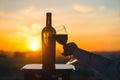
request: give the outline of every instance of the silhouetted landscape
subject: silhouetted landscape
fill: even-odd
[[[41,63],[41,57],[39,56],[34,56],[36,57],[30,56],[28,56],[26,55],[32,52],[8,52],[0,50],[0,80],[24,80],[23,75],[22,69],[21,71],[20,69],[26,64]],[[81,62],[76,62],[72,64],[77,68],[77,70],[71,73],[71,80],[106,80],[108,79],[102,76],[98,73],[92,69],[88,66],[80,63]],[[95,53],[106,57],[114,60],[120,60],[120,51],[115,51],[113,52],[93,52]],[[56,59],[56,63],[64,63],[64,64],[70,59],[65,57],[60,56],[62,57],[57,57]]]

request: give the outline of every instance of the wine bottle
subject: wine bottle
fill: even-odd
[[[46,14],[46,25],[44,29],[43,27],[42,34],[42,60],[43,68],[42,66],[43,70],[54,70],[55,68],[55,56],[56,58],[55,53],[56,47],[55,38],[56,32],[54,28],[52,26],[52,12],[51,14],[50,12]]]

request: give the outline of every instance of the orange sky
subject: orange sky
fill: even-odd
[[[33,42],[37,42],[39,45],[39,50],[41,47],[41,31],[44,26],[45,26],[46,12],[52,12],[53,14],[53,27],[56,27],[60,25],[65,25],[67,29],[69,37],[68,43],[69,42],[76,42],[79,47],[90,51],[113,51],[120,50],[120,7],[119,0],[112,0],[108,2],[107,1],[100,1],[96,2],[96,0],[91,0],[89,3],[89,0],[85,0],[81,1],[77,0],[73,1],[74,0],[70,0],[70,3],[66,4],[65,5],[65,1],[61,0],[60,2],[57,0],[52,3],[49,1],[47,2],[52,4],[51,5],[47,5],[47,3],[42,0],[39,1],[37,0],[33,2],[28,2],[28,0],[21,0],[20,2],[12,1],[7,1],[1,0],[0,3],[0,50],[15,51],[31,51],[30,46]],[[57,48],[61,49],[63,48],[59,47]]]

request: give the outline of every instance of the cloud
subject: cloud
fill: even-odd
[[[44,15],[45,15],[44,10],[37,9],[34,7],[28,7],[26,8],[12,12],[8,13],[2,12],[0,10],[0,32],[3,31],[1,32],[5,35],[9,35],[7,36],[12,35],[20,36],[24,35],[22,36],[31,35],[38,35],[38,34],[40,31],[42,27],[43,23],[43,19]]]
[[[88,13],[93,11],[93,8],[91,7],[78,4],[74,4],[73,7],[73,9],[82,13]]]
[[[32,25],[30,26],[32,27],[24,26],[24,25],[19,28],[19,31],[17,31],[17,34],[21,36],[25,37],[29,36],[27,37],[32,36],[36,36],[40,35],[42,29],[42,25],[40,24],[34,24]]]
[[[12,12],[14,13],[10,14],[11,17],[17,19],[29,19],[30,20],[31,19],[36,20],[34,19],[39,19],[42,13],[41,10],[37,10],[36,8],[31,6],[31,7],[26,8],[21,10],[16,11],[18,12]]]
[[[100,6],[99,5],[98,10],[103,11],[107,8],[104,6]]]

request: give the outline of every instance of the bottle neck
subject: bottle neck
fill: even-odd
[[[51,13],[47,13],[46,17],[47,15],[46,20],[46,26],[48,26],[48,27],[52,25],[52,20],[51,22],[52,18],[52,14]]]

